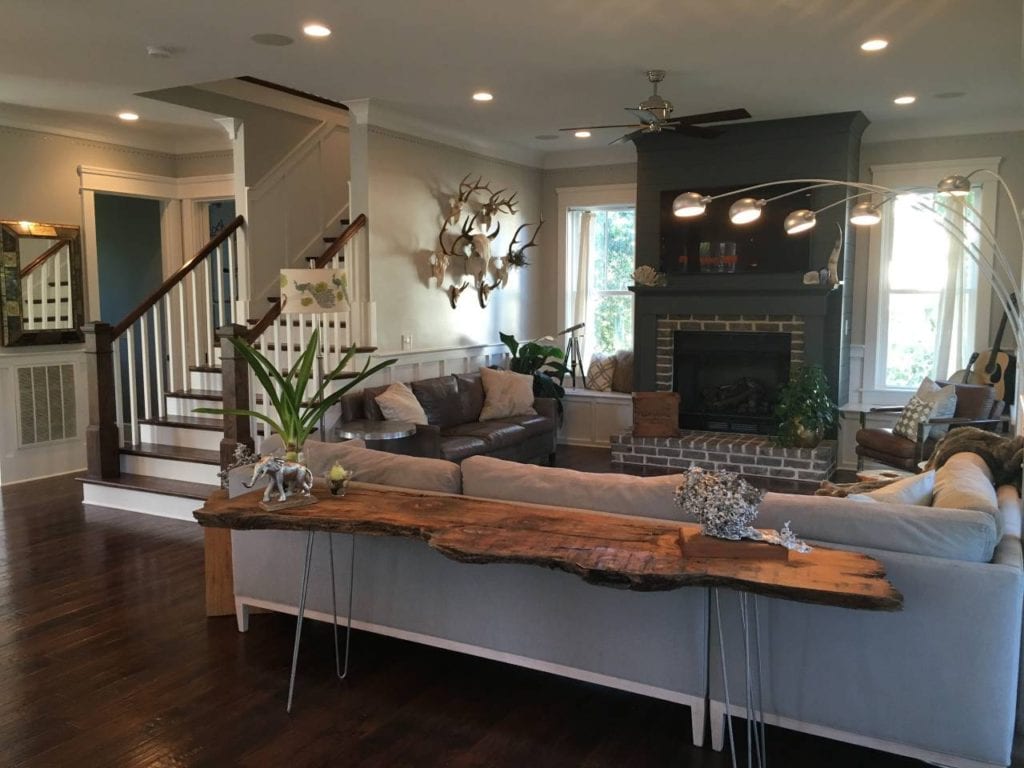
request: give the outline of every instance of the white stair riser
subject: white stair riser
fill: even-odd
[[[141,442],[189,448],[212,450],[219,450],[220,442],[223,437],[223,433],[207,430],[143,424],[139,426],[141,431]]]
[[[132,512],[184,520],[195,523],[192,512],[202,506],[202,500],[181,497],[133,489],[116,487],[85,482],[83,486],[83,503]]]
[[[143,456],[128,454],[121,454],[120,459],[121,472],[130,474],[150,476],[182,481],[215,485],[219,484],[218,474],[219,470],[218,466],[147,456]]]
[[[222,407],[222,402],[202,399],[177,397],[166,397],[166,411],[169,416],[203,416],[209,414],[198,414],[193,409],[201,407],[210,407],[217,408]]]
[[[214,390],[218,391],[222,389],[222,375],[218,372],[190,371],[189,380],[191,389]]]

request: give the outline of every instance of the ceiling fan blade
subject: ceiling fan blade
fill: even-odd
[[[630,132],[619,137],[608,143],[615,144],[630,141],[641,135],[649,133],[651,132],[642,127],[641,129]]]
[[[664,130],[671,130],[677,133],[694,137],[706,139],[718,138],[724,131],[717,129],[685,124],[686,123],[676,123],[674,124],[667,124],[663,126]]]
[[[669,118],[666,122],[677,124],[693,124],[723,122],[728,121],[746,119],[751,117],[750,113],[744,108],[735,109],[681,116]]]
[[[641,108],[625,107],[624,109],[635,113],[638,118],[646,125],[654,124],[659,122],[659,118],[653,113],[647,110]]]
[[[630,128],[636,126],[634,122],[629,124],[608,125],[590,126],[586,126],[563,128],[557,130],[565,132],[567,131],[588,130],[594,130],[612,128]]]

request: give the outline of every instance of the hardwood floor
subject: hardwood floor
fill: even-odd
[[[203,554],[200,530],[190,523],[82,506],[79,485],[68,476],[4,489],[0,530],[0,766],[90,767],[309,766],[500,768],[687,766],[709,768],[731,765],[729,756],[691,746],[688,711],[678,705],[365,633],[354,633],[351,677],[341,684],[334,678],[330,628],[314,621],[306,625],[293,715],[283,711],[295,619],[273,614],[254,615],[247,635],[237,633],[233,618],[207,620],[203,614]],[[769,759],[774,766],[907,768],[917,762],[769,728]]]

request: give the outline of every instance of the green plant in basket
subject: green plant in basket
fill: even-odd
[[[340,400],[342,396],[358,384],[379,371],[395,363],[397,359],[390,359],[371,366],[368,358],[362,370],[333,392],[328,393],[327,389],[345,368],[358,351],[353,345],[334,369],[325,374],[320,385],[310,397],[305,393],[313,373],[313,368],[319,346],[319,328],[312,333],[308,344],[289,371],[283,373],[267,358],[246,341],[231,337],[230,342],[249,365],[266,392],[275,413],[276,417],[248,409],[196,408],[195,413],[249,416],[266,422],[284,440],[287,458],[295,459],[308,437],[318,425],[323,415]]]
[[[777,423],[777,434],[773,437],[779,446],[813,448],[822,440],[826,432],[835,425],[838,410],[829,393],[828,381],[820,366],[802,366],[791,378],[789,383],[781,388],[774,413]]]

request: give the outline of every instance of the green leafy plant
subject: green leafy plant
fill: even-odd
[[[276,418],[250,409],[196,408],[195,413],[249,416],[266,422],[284,441],[287,453],[298,453],[305,441],[318,424],[322,416],[352,388],[372,375],[396,362],[396,358],[387,360],[371,367],[368,358],[362,370],[336,390],[328,394],[327,389],[356,353],[356,347],[352,346],[334,369],[324,375],[322,383],[309,398],[305,393],[312,374],[319,343],[319,328],[312,333],[308,344],[289,371],[283,373],[268,359],[244,340],[231,337],[230,342],[250,366],[266,392],[275,411]]]
[[[774,412],[777,423],[777,433],[774,437],[776,444],[785,447],[811,447],[821,440],[825,432],[833,427],[839,410],[829,394],[828,380],[820,366],[803,366],[795,372],[789,383],[781,388]]]
[[[535,397],[550,397],[556,399],[560,417],[563,410],[562,402],[565,392],[559,381],[569,372],[562,360],[565,353],[558,347],[539,343],[535,340],[521,343],[512,335],[499,332],[499,337],[509,350],[510,354],[509,370],[519,373],[533,375],[533,388]]]

